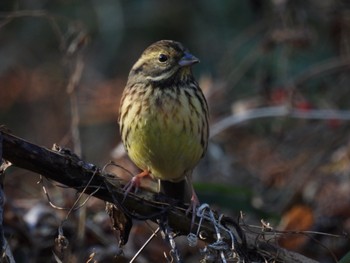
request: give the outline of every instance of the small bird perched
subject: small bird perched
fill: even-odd
[[[127,83],[122,96],[119,112],[119,122],[122,141],[131,160],[143,171],[136,175],[126,187],[128,193],[132,187],[139,187],[141,178],[148,175],[155,179],[172,182],[179,182],[186,179],[191,188],[192,194],[191,201],[193,212],[199,202],[191,182],[191,175],[194,168],[206,152],[208,140],[208,108],[206,100],[198,84],[194,78],[191,69],[192,65],[199,62],[181,43],[169,40],[161,40],[149,46],[134,65],[130,71]]]

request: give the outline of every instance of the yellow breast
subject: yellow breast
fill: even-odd
[[[149,89],[142,94],[144,96],[134,96],[134,100],[132,95],[129,102],[124,102],[124,108],[130,105],[128,117],[123,122],[123,126],[124,134],[122,136],[129,155],[133,162],[140,168],[144,170],[149,170],[153,178],[175,182],[181,180],[193,170],[203,154],[205,146],[203,143],[203,132],[206,132],[206,115],[202,112],[201,101],[195,96],[189,96],[188,92],[194,92],[184,89],[178,89],[178,94],[169,89],[165,90],[159,89]]]

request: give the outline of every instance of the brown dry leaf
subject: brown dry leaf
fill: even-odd
[[[110,218],[112,223],[113,229],[119,231],[119,246],[123,246],[128,242],[130,231],[132,227],[132,219],[124,213],[116,205],[107,202],[106,205],[106,211]]]
[[[314,222],[314,215],[312,210],[309,206],[300,204],[294,206],[286,212],[283,216],[278,229],[285,231],[303,231],[310,230]],[[296,250],[302,246],[307,242],[308,238],[306,235],[298,234],[294,234],[292,235],[283,235],[278,241],[281,246],[287,249]]]

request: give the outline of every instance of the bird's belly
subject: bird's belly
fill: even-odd
[[[201,144],[201,130],[199,126],[200,121],[192,120],[197,116],[192,116],[185,108],[174,110],[164,110],[155,109],[143,114],[138,121],[137,127],[129,134],[130,138],[130,143],[128,151],[130,157],[138,167],[144,170],[149,170],[151,174],[154,178],[164,180],[176,182],[182,180],[197,164],[203,153],[203,148]]]

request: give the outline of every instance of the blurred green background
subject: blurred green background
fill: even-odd
[[[314,0],[302,1],[298,0],[200,1],[174,1],[148,0],[130,1],[106,0],[102,1],[54,0],[19,1],[1,0],[0,8],[0,124],[4,124],[16,135],[30,141],[50,148],[54,143],[76,150],[72,136],[71,95],[66,91],[74,76],[76,81],[75,94],[78,103],[79,131],[83,159],[101,166],[113,159],[128,166],[127,161],[115,149],[120,142],[117,123],[119,102],[130,68],[147,46],[160,39],[172,39],[182,42],[202,62],[194,67],[194,73],[208,100],[211,114],[212,136],[207,155],[196,170],[194,180],[201,201],[208,203],[220,211],[236,217],[241,210],[247,215],[246,222],[258,225],[262,217],[280,230],[310,230],[342,235],[350,230],[350,146],[349,142],[350,58],[350,5],[349,1]],[[18,221],[40,204],[46,209],[38,208],[38,219],[49,208],[40,186],[36,184],[39,176],[11,168],[5,180],[9,209]],[[276,240],[278,244],[324,262],[334,262],[348,252],[350,242],[346,237],[313,236],[284,236]],[[37,225],[31,226],[27,219],[24,223],[26,237],[8,222],[10,242],[18,262],[48,262],[54,237],[43,236],[45,246],[34,245],[32,231],[38,231]],[[99,227],[103,218],[105,235],[113,241],[103,243],[88,227],[88,236],[79,248],[72,247],[72,262],[82,262],[93,248],[107,257],[106,243],[117,244],[109,230],[102,202],[89,200],[87,219]],[[52,198],[68,206],[75,199],[74,192],[67,196],[65,190],[52,187]],[[147,235],[140,227],[134,234],[126,253],[127,258],[133,255],[140,233]],[[223,129],[221,120],[238,116],[243,119]],[[143,254],[144,262],[152,262],[152,256],[163,257],[150,249]],[[57,221],[61,220],[57,210],[47,212]],[[252,117],[267,109],[272,110],[262,118]],[[51,235],[55,236],[55,227],[47,223]],[[293,118],[282,110],[300,113]],[[71,230],[74,237],[75,219],[71,218]],[[327,116],[320,110],[327,110]],[[317,239],[323,246],[311,239]]]

